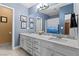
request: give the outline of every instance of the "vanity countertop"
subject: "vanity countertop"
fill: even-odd
[[[25,35],[31,37],[43,40],[50,42],[53,42],[54,43],[63,45],[75,48],[78,48],[79,50],[79,41],[78,40],[74,40],[69,38],[58,38],[55,36],[53,36],[49,35],[51,36],[47,35],[41,35],[33,33],[20,33],[21,35]]]

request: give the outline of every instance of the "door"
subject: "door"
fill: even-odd
[[[12,10],[8,8],[2,6],[0,6],[0,44],[7,43],[12,41]],[[6,17],[4,21],[4,17]],[[5,21],[5,22],[4,22]]]
[[[70,23],[66,22],[65,23],[65,33],[63,34],[68,35],[69,35],[70,29]]]

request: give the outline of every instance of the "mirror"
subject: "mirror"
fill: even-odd
[[[47,20],[46,18],[45,21],[45,30],[43,30],[47,33],[55,34],[59,34],[59,13],[60,7],[61,5],[57,3],[50,3],[46,4],[41,4],[42,6],[43,7],[39,8],[39,12],[44,14],[48,16]],[[44,7],[45,6],[47,7]]]
[[[72,15],[72,13],[74,13],[74,6],[73,6],[73,3],[67,4],[67,3],[48,3],[48,4],[46,4],[47,7],[46,8],[44,4],[42,4],[42,7],[39,8],[39,12],[45,14],[45,15],[50,16],[47,19],[44,19],[45,20],[45,31],[46,33],[56,34],[59,35],[59,34],[62,34],[62,35],[67,35],[68,37],[75,37],[75,35],[77,36],[78,33],[78,29],[77,28],[78,28],[78,26],[71,28],[71,25],[73,25],[73,24],[71,24],[71,15]],[[77,20],[76,20],[76,23],[77,23]],[[72,21],[72,23],[75,21]],[[76,34],[74,35],[74,34]],[[43,8],[44,7],[44,8]],[[72,35],[73,34],[73,35]]]

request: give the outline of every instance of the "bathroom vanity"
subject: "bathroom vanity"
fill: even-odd
[[[42,35],[37,34],[33,33],[20,33],[20,47],[30,54],[34,56],[79,56],[79,45],[78,40],[75,40],[67,38],[59,38],[54,36]]]

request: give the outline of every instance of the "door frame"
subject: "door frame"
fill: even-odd
[[[14,14],[14,10],[15,12],[14,8],[7,6],[3,4],[0,4],[0,6],[2,6],[6,8],[8,8],[12,10],[12,19],[13,17],[12,22],[12,49],[15,49],[15,39],[14,41],[15,35],[14,37],[15,33],[15,25],[14,27],[15,22],[13,21],[15,21],[14,17],[15,19]]]

